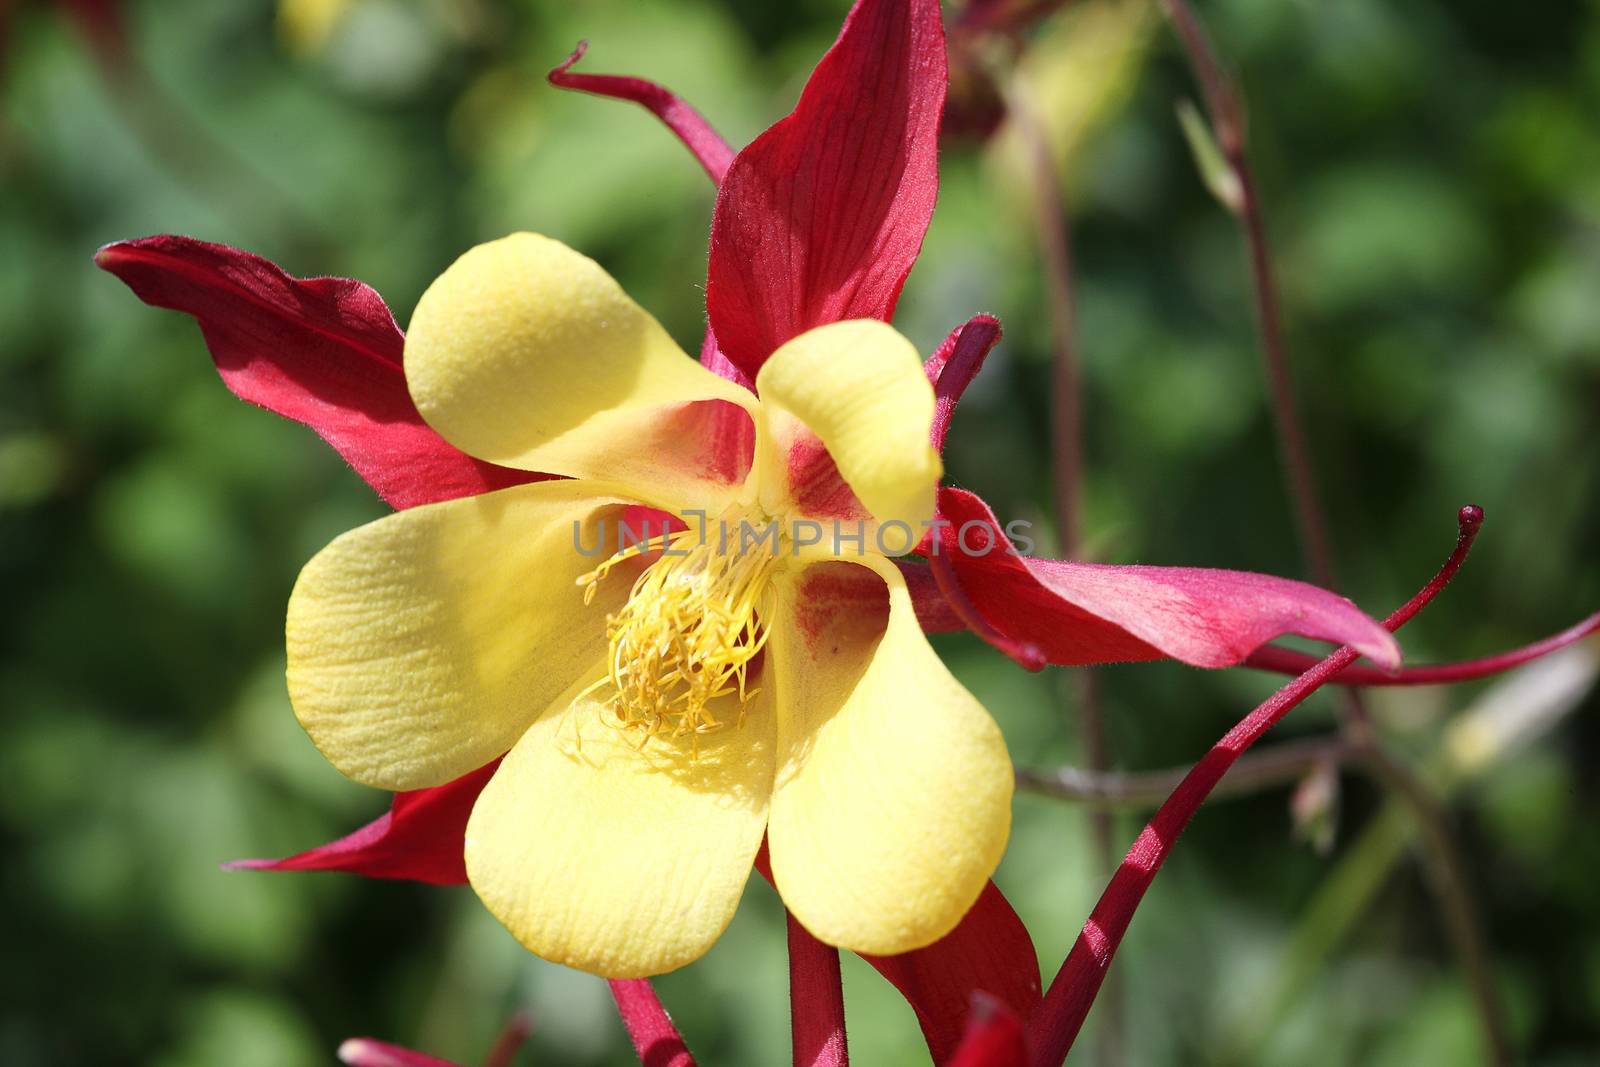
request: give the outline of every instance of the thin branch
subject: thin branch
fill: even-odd
[[[1100,772],[1074,767],[1062,767],[1047,771],[1018,768],[1017,787],[1027,792],[1085,803],[1103,809],[1147,809],[1159,806],[1188,774],[1190,765],[1167,769],[1132,773]],[[1293,782],[1321,762],[1346,763],[1359,752],[1358,747],[1341,734],[1287,742],[1241,757],[1212,793],[1217,798],[1249,795]]]

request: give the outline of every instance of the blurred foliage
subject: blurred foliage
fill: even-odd
[[[586,69],[652,76],[686,95],[736,144],[784,113],[848,7],[845,0],[768,5],[722,0],[285,0],[155,0],[127,5],[138,78],[107,71],[53,4],[21,4],[4,43],[0,124],[0,646],[0,892],[8,963],[0,977],[0,1063],[288,1066],[330,1062],[339,1039],[367,1033],[473,1063],[514,1008],[531,1005],[539,1029],[522,1062],[629,1063],[603,983],[527,957],[463,889],[440,890],[332,876],[223,873],[219,861],[307,848],[374,816],[385,798],[339,779],[297,729],[282,689],[282,607],[299,565],[334,534],[382,513],[373,495],[305,430],[237,404],[218,383],[190,320],[146,308],[89,260],[99,243],[154,232],[183,232],[253,249],[296,273],[356,275],[382,291],[403,323],[422,288],[465,247],[516,228],[545,231],[600,259],[691,350],[698,346],[711,189],[687,154],[639,108],[550,90],[542,74],[587,37]],[[1305,407],[1347,591],[1376,614],[1405,598],[1448,551],[1456,506],[1482,503],[1490,519],[1466,573],[1405,635],[1414,662],[1482,654],[1554,631],[1600,604],[1595,531],[1600,525],[1600,5],[1424,1],[1215,0],[1201,9],[1243,85]],[[1060,155],[1075,244],[1086,382],[1088,542],[1098,559],[1301,571],[1270,435],[1239,237],[1198,176],[1174,107],[1196,92],[1161,20],[1136,0],[1086,0],[1040,28],[1023,63]],[[1207,808],[1151,893],[1122,955],[1133,1063],[1201,1063],[1238,1041],[1239,991],[1271,986],[1285,944],[1382,801],[1368,781],[1346,774],[1339,836],[1326,857],[1293,839],[1286,789]],[[1592,699],[1547,738],[1456,795],[1453,810],[1521,1045],[1540,1064],[1600,1059],[1600,719]],[[971,312],[998,312],[1009,332],[960,411],[947,453],[951,479],[1048,529],[1048,324],[1025,178],[1005,129],[991,143],[948,146],[937,220],[901,305],[899,326],[925,350]],[[1259,1063],[1467,1063],[1477,1054],[1470,1007],[1417,862],[1406,859],[1282,1018],[1264,1020]],[[776,896],[757,878],[734,925],[706,960],[658,984],[704,1063],[780,1063],[788,1053],[784,935]],[[1104,670],[1112,750],[1127,769],[1192,762],[1273,680],[1156,664]],[[1080,811],[1024,795],[999,881],[1032,929],[1049,977],[1099,890]],[[971,639],[938,645],[1001,722],[1018,762],[1041,765],[1077,758],[1062,678],[1026,675]],[[867,967],[845,960],[852,1040],[859,1063],[925,1063],[910,1012]],[[1374,695],[1383,728],[1407,751],[1430,754],[1474,688]],[[1294,713],[1283,735],[1327,729],[1326,697]]]

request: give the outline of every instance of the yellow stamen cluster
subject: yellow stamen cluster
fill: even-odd
[[[767,626],[761,616],[768,578],[780,555],[767,543],[745,553],[715,531],[685,530],[625,548],[579,579],[586,605],[593,600],[599,583],[613,567],[636,556],[659,554],[636,580],[624,608],[608,617],[609,673],[584,694],[609,686],[608,724],[637,737],[639,747],[658,735],[697,737],[725,725],[707,707],[716,698],[737,693],[741,720],[745,706],[756,691],[747,686],[747,669],[766,642]]]

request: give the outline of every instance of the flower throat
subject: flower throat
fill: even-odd
[[[779,547],[760,542],[749,552],[741,539],[728,537],[729,524],[718,521],[719,538],[702,529],[670,532],[624,549],[578,579],[586,605],[592,602],[600,583],[612,568],[634,556],[661,553],[637,578],[621,611],[607,616],[608,674],[583,694],[610,687],[602,721],[636,738],[640,747],[657,735],[697,737],[726,725],[707,706],[717,698],[737,693],[741,722],[746,704],[757,692],[747,686],[747,669],[767,641],[767,626],[761,618],[768,577],[782,556]]]

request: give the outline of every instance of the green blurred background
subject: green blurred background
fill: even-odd
[[[219,383],[191,320],[145,307],[90,259],[107,240],[174,231],[249,248],[300,274],[355,275],[384,293],[403,325],[419,292],[464,248],[515,229],[545,231],[596,257],[692,351],[699,342],[711,186],[685,152],[639,108],[549,89],[542,73],[587,37],[585,69],[655,77],[690,98],[737,145],[785,112],[849,6],[845,0],[570,0],[563,2],[155,0],[124,5],[143,80],[116,73],[55,4],[21,3],[0,56],[0,871],[0,1064],[329,1064],[340,1039],[365,1033],[473,1064],[514,1009],[530,1008],[538,1030],[519,1063],[620,1064],[632,1060],[602,982],[526,956],[467,891],[319,875],[221,872],[225,859],[291,853],[341,834],[384,810],[386,798],[340,779],[297,728],[283,690],[282,608],[298,567],[329,538],[384,509],[309,431],[238,403]],[[1411,593],[1450,548],[1458,505],[1483,504],[1488,524],[1463,577],[1404,637],[1414,663],[1482,654],[1541,636],[1600,606],[1600,445],[1600,4],[1464,0],[1215,0],[1199,8],[1242,78],[1312,442],[1348,593],[1379,615]],[[1194,90],[1184,61],[1149,4],[1087,0],[1033,31],[1022,62],[1059,152],[1075,243],[1087,430],[1086,537],[1095,559],[1303,572],[1275,458],[1237,229],[1199,182],[1173,108]],[[1209,805],[1173,854],[1121,955],[1128,1063],[1463,1064],[1479,1059],[1472,1008],[1405,822],[1385,819],[1381,790],[1347,772],[1331,852],[1296,838],[1285,787]],[[1538,739],[1467,782],[1450,803],[1519,1047],[1540,1064],[1600,1063],[1600,710],[1592,696]],[[1050,530],[1049,333],[1026,170],[1004,134],[946,145],[939,210],[897,322],[925,351],[969,313],[997,312],[1008,333],[958,414],[947,455],[951,480]],[[781,906],[757,878],[733,926],[705,960],[657,984],[704,1064],[782,1063],[789,1047]],[[1275,684],[1249,672],[1205,673],[1166,663],[1102,671],[1111,747],[1119,768],[1188,763]],[[998,875],[1053,974],[1100,887],[1081,808],[1019,795],[1014,841]],[[1047,766],[1080,759],[1062,672],[1030,677],[972,639],[938,645],[1001,722],[1018,763]],[[926,1063],[909,1009],[853,956],[844,962],[853,1050],[862,1064]],[[1437,767],[1453,719],[1484,687],[1374,694],[1386,740],[1422,768]],[[1293,713],[1282,735],[1327,732],[1335,706],[1325,694]],[[1132,840],[1140,814],[1117,818],[1117,841]]]

